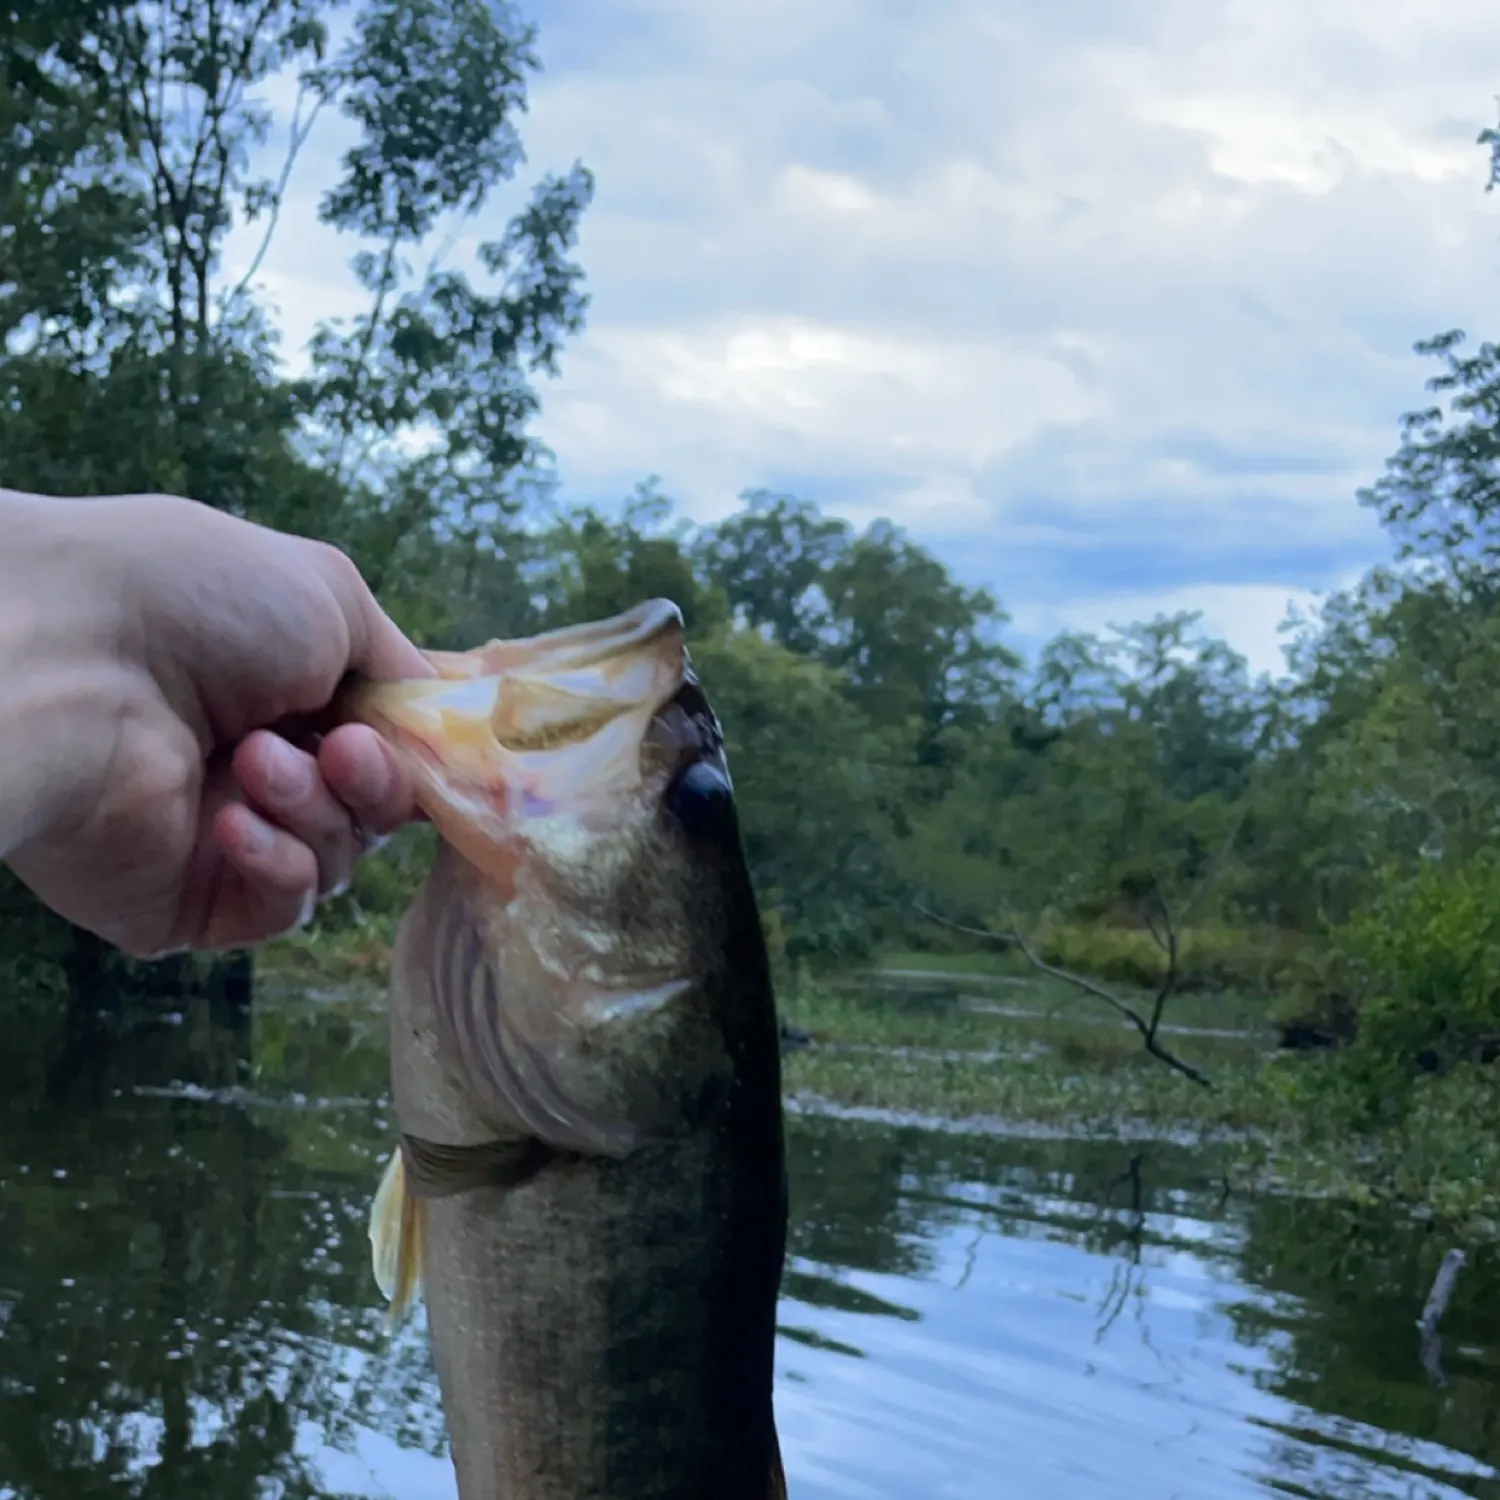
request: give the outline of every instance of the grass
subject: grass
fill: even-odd
[[[813,1034],[815,1045],[789,1055],[786,1067],[789,1087],[849,1104],[940,1115],[983,1114],[1051,1125],[1102,1125],[1122,1119],[1226,1127],[1253,1125],[1236,1084],[1255,1071],[1262,1048],[1251,1037],[1173,1036],[1172,1047],[1195,1066],[1223,1077],[1210,1093],[1146,1054],[1138,1034],[1095,1000],[1058,1010],[1058,1002],[1070,999],[1063,986],[1049,982],[1006,996],[1004,1007],[985,1011],[960,1002],[895,998],[865,991],[805,989],[782,1003],[786,1019]]]
[[[1026,961],[1001,955],[898,952],[884,955],[872,968],[845,976],[828,986],[854,994],[868,994],[871,989],[913,998],[925,991],[936,997],[945,994],[967,996],[972,1005],[983,1005],[1003,1013],[1034,1012],[1040,1017],[1070,1019],[1081,1025],[1129,1026],[1103,1003],[1070,984],[1038,973]],[[1164,1027],[1176,1032],[1186,1029],[1230,1030],[1270,1036],[1267,999],[1237,991],[1197,992],[1173,995],[1164,1018]],[[1105,986],[1144,1017],[1150,1013],[1153,991],[1116,981]]]
[[[335,985],[368,982],[384,986],[391,970],[391,934],[378,924],[367,927],[349,927],[334,931],[318,930],[296,932],[264,945],[256,954],[257,978],[292,985]]]
[[[813,1034],[813,1046],[788,1054],[783,1065],[787,1093],[815,1103],[956,1121],[981,1129],[1053,1129],[1081,1135],[1147,1133],[1228,1144],[1240,1185],[1272,1186],[1422,1214],[1471,1240],[1500,1237],[1500,1133],[1489,1122],[1500,1120],[1500,1065],[1418,1083],[1400,1123],[1355,1130],[1352,1102],[1341,1097],[1337,1059],[1277,1052],[1264,998],[1234,993],[1176,995],[1169,1004],[1162,1041],[1213,1080],[1207,1091],[1147,1055],[1136,1031],[1099,1001],[997,954],[891,953],[872,970],[782,991],[782,1017]],[[390,965],[389,935],[379,928],[298,934],[268,946],[257,960],[262,977],[294,987],[384,984]],[[1150,994],[1113,984],[1112,990],[1145,1014]],[[957,983],[899,978],[901,971],[955,976]]]
[[[1402,1119],[1373,1129],[1354,1129],[1354,1100],[1340,1094],[1338,1059],[1277,1052],[1263,1024],[1238,1037],[1174,1033],[1163,1040],[1212,1079],[1211,1090],[1196,1085],[1145,1052],[1139,1036],[1094,999],[1058,1010],[1065,987],[1045,979],[1024,987],[1005,986],[1005,1005],[986,1012],[959,998],[842,988],[805,989],[783,1001],[785,1018],[814,1034],[814,1045],[785,1058],[786,1092],[818,1103],[965,1122],[984,1129],[1049,1128],[1082,1135],[1142,1133],[1228,1143],[1239,1182],[1377,1203],[1426,1216],[1472,1239],[1500,1237],[1500,1136],[1489,1123],[1500,1118],[1500,1067],[1418,1081]],[[1240,997],[1184,997],[1172,1006],[1220,1005],[1224,1015],[1263,1016],[1263,1004]]]
[[[968,975],[1008,975],[1020,972],[1013,960],[997,952],[960,952],[908,950],[893,950],[880,955],[875,964],[876,969]]]

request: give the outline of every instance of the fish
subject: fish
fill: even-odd
[[[419,808],[439,833],[432,870],[398,927],[389,986],[390,1077],[397,1138],[373,1201],[369,1230],[375,1278],[397,1322],[423,1302],[460,1500],[785,1500],[787,1492],[773,1399],[776,1310],[786,1253],[788,1206],[778,1020],[770,964],[745,855],[721,727],[689,660],[680,610],[656,598],[612,618],[458,652],[428,651],[435,678],[349,685],[339,717],[373,726],[413,778]]]

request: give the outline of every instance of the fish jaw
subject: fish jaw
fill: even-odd
[[[564,817],[588,826],[637,811],[691,756],[690,734],[663,729],[662,712],[691,679],[680,611],[668,600],[654,599],[605,621],[569,627],[525,639],[492,641],[469,652],[428,652],[438,677],[390,683],[361,682],[345,696],[341,716],[368,724],[382,735],[414,780],[417,803],[442,836],[504,891],[513,882],[517,843],[542,821]]]

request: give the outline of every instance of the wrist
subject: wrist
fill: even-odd
[[[87,814],[114,750],[127,676],[119,651],[117,614],[109,605],[118,585],[98,563],[89,502],[53,499],[0,490],[0,859],[7,859],[25,844]]]

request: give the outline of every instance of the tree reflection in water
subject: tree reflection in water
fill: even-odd
[[[298,1500],[327,1495],[330,1455],[350,1455],[370,1432],[440,1461],[443,1425],[420,1323],[390,1341],[369,1268],[366,1215],[388,1140],[383,1021],[373,998],[278,1003],[270,996],[249,1025],[211,1001],[193,1002],[178,1021],[96,1037],[50,1035],[48,1060],[9,1050],[0,1066],[0,1497],[16,1500],[137,1496],[160,1500]],[[1444,1323],[1446,1388],[1423,1375],[1414,1320],[1444,1246],[1419,1230],[1306,1202],[1227,1199],[1213,1164],[1183,1149],[1104,1142],[999,1140],[794,1116],[790,1123],[793,1220],[783,1313],[783,1379],[794,1379],[807,1359],[897,1358],[883,1328],[925,1334],[937,1290],[959,1293],[982,1318],[994,1254],[1082,1256],[1091,1282],[1038,1291],[1081,1304],[1076,1349],[1052,1350],[1088,1374],[1097,1359],[1141,1361],[1141,1389],[1203,1356],[1162,1320],[1162,1282],[1190,1264],[1213,1282],[1226,1369],[1243,1349],[1243,1379],[1286,1407],[1254,1440],[1256,1480],[1233,1453],[1234,1493],[1368,1493],[1371,1453],[1416,1481],[1430,1452],[1447,1454],[1437,1494],[1500,1495],[1492,1479],[1455,1479],[1453,1455],[1500,1463],[1497,1283],[1483,1256],[1472,1256]],[[392,1494],[387,1475],[366,1475],[359,1494]],[[919,1493],[892,1477],[892,1497]],[[796,1384],[781,1398],[795,1417]]]

